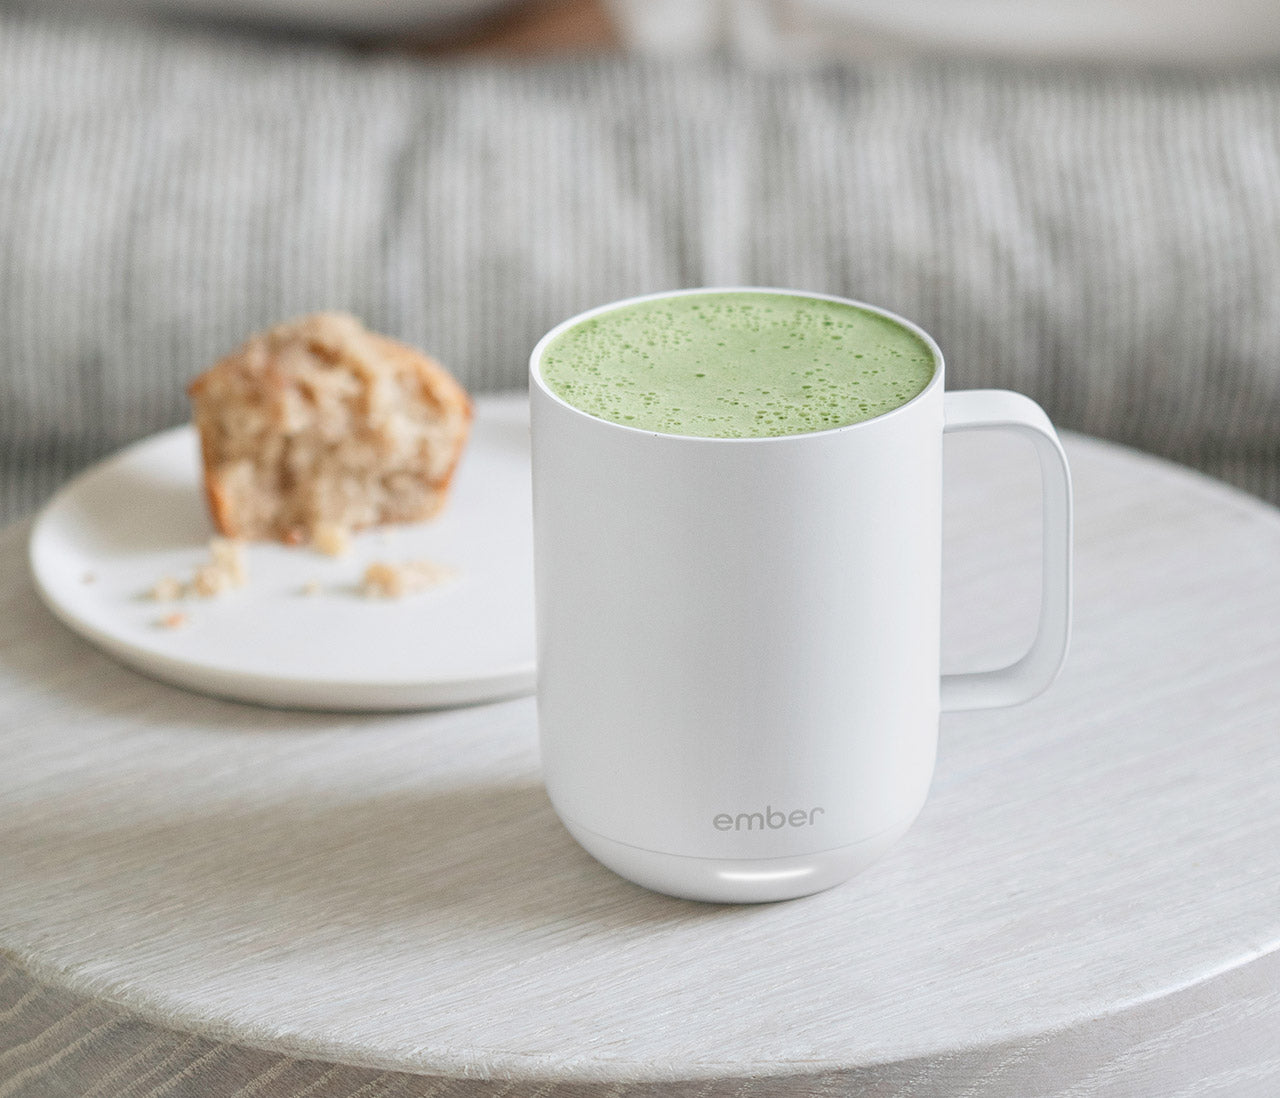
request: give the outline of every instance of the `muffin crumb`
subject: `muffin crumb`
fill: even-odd
[[[231,589],[243,587],[247,581],[247,570],[242,546],[238,541],[224,538],[213,538],[209,544],[211,561],[198,567],[189,586],[189,592],[197,597],[206,598],[218,597]]]
[[[439,586],[455,575],[455,570],[439,563],[425,559],[396,563],[376,560],[366,568],[361,589],[366,598],[398,598]]]
[[[227,538],[212,538],[209,545],[213,564],[227,574],[232,585],[236,587],[243,587],[247,580],[247,567],[243,543],[239,540]]]
[[[146,594],[147,598],[160,602],[171,602],[188,597],[211,598],[219,596],[231,589],[246,586],[248,573],[243,544],[239,540],[215,537],[209,542],[210,560],[195,569],[191,580],[185,584],[175,577],[167,575],[158,580]]]
[[[314,548],[323,554],[334,557],[345,556],[350,550],[350,539],[348,529],[340,524],[324,522],[316,524],[313,528],[311,540]]]
[[[179,600],[184,595],[184,586],[179,580],[172,576],[164,576],[154,584],[147,594],[150,599],[159,602],[169,602]]]

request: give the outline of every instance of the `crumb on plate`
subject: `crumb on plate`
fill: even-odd
[[[430,560],[416,560],[396,563],[376,560],[365,569],[361,589],[366,598],[398,598],[438,586],[457,574],[454,569]]]
[[[239,540],[215,537],[209,543],[210,560],[196,567],[191,580],[185,584],[175,577],[167,575],[158,580],[147,593],[147,597],[155,601],[169,602],[188,597],[213,598],[233,588],[243,587],[247,583],[248,573],[243,544]]]
[[[346,555],[350,549],[350,540],[348,528],[340,524],[329,522],[323,522],[315,525],[312,530],[311,541],[314,548],[325,555],[336,557]]]
[[[202,598],[217,597],[234,588],[243,587],[248,579],[242,544],[236,540],[223,538],[213,538],[209,544],[211,560],[196,569],[189,587],[190,593]]]
[[[213,564],[228,575],[231,583],[238,588],[244,586],[247,580],[247,568],[243,542],[237,539],[225,538],[212,538],[209,544]]]
[[[184,595],[184,586],[179,580],[172,576],[164,576],[154,584],[147,594],[149,598],[158,602],[167,602],[179,600]]]

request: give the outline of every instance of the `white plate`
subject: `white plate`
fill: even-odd
[[[138,443],[79,475],[44,508],[31,534],[30,559],[36,586],[47,605],[65,624],[110,654],[149,675],[206,693],[275,706],[351,710],[425,708],[471,703],[532,691],[535,667],[527,397],[520,394],[476,399],[473,429],[444,512],[431,522],[355,535],[350,554],[332,559],[308,549],[261,543],[246,546],[249,583],[218,598],[159,604],[145,595],[166,574],[184,580],[205,560],[213,532],[201,494],[196,435],[192,427],[177,428]],[[357,587],[368,562],[427,559],[456,570],[454,577],[432,589],[397,599],[365,599]],[[187,614],[187,624],[168,629],[159,622],[174,610]],[[305,594],[308,583],[319,584],[319,593]]]

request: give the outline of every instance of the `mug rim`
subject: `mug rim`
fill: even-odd
[[[929,333],[912,321],[883,307],[838,295],[785,288],[750,286],[708,286],[653,292],[608,302],[577,313],[556,324],[539,339],[530,353],[529,366],[530,381],[540,392],[564,408],[595,422],[623,431],[648,436],[709,443],[775,443],[848,432],[890,419],[928,398],[944,384],[945,361],[941,349]],[[595,316],[649,301],[696,295],[747,293],[794,297],[833,302],[876,314],[901,326],[916,336],[930,349],[934,362],[933,376],[922,390],[904,403],[871,418],[820,430],[799,432],[780,435],[725,437],[679,434],[626,425],[601,417],[572,404],[553,391],[542,376],[540,362],[547,346],[562,333]]]

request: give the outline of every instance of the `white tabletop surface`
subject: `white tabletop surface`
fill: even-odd
[[[534,703],[528,698],[437,713],[366,716],[277,711],[192,695],[121,668],[50,617],[30,589],[21,527],[0,536],[0,957],[29,979],[141,1020],[247,1051],[473,1081],[478,1095],[495,1080],[616,1093],[654,1083],[688,1094],[1280,1094],[1280,514],[1194,474],[1098,442],[1068,437],[1077,501],[1077,595],[1074,645],[1061,680],[1037,701],[1016,709],[944,716],[936,781],[922,817],[885,860],[844,886],[800,901],[752,907],[716,907],[655,896],[612,875],[579,849],[556,821],[539,783]],[[944,664],[953,671],[1014,656],[1033,629],[1037,571],[1035,476],[1017,440],[949,436]]]

